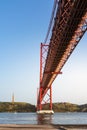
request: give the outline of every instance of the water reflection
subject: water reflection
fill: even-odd
[[[37,114],[37,123],[40,124],[52,124],[52,115],[50,114]]]

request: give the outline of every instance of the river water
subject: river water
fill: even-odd
[[[52,115],[38,115],[35,113],[0,113],[0,124],[87,124],[87,113],[55,113]]]

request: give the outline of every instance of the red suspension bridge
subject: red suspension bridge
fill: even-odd
[[[43,109],[43,105],[48,103],[48,102],[50,103],[49,110],[52,110],[52,84],[58,74],[62,74],[61,70],[68,59],[80,41],[84,34],[87,30],[87,0],[55,0],[52,12],[52,14],[48,30],[44,43],[41,43],[40,52],[40,85],[38,90],[37,105],[37,111],[41,111]],[[50,38],[49,44],[47,43],[49,38]]]

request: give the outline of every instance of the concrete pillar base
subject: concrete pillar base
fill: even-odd
[[[54,111],[52,110],[41,110],[36,112],[38,113],[36,114],[54,114]]]

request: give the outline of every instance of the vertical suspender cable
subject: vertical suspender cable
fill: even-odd
[[[51,30],[53,21],[55,14],[56,8],[58,4],[58,0],[54,0],[54,3],[52,13],[50,21],[48,28],[47,34],[45,39],[44,41],[45,45],[47,41]]]

